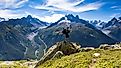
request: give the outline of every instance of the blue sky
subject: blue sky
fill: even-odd
[[[121,16],[121,0],[0,0],[0,17],[8,19],[13,18],[20,18],[28,15],[32,15],[34,17],[38,18],[43,21],[50,22],[54,22],[61,18],[62,17],[67,14],[70,14],[79,15],[80,18],[87,20],[97,20],[108,21],[112,18],[114,17],[118,17]]]

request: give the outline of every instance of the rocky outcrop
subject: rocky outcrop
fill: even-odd
[[[100,45],[99,49],[110,50],[108,49],[113,49],[113,46],[106,44],[102,44],[104,45]]]
[[[35,67],[36,68],[40,65],[46,61],[55,57],[58,57],[64,55],[68,55],[79,52],[80,51],[80,47],[81,47],[79,44],[71,42],[65,41],[61,41],[63,42],[57,42],[56,44],[49,48],[45,55],[42,57]]]
[[[121,49],[121,48],[120,44],[111,45],[105,44],[101,44],[103,45],[100,45],[99,49],[109,50],[112,49]]]
[[[81,48],[81,52],[86,52],[96,49],[93,47],[87,47],[85,48]]]

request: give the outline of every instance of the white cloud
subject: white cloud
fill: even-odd
[[[116,17],[117,17],[121,16],[121,13],[115,13],[110,16],[111,18]]]
[[[9,10],[0,10],[0,17],[7,19],[17,18],[21,18],[22,17],[26,15],[24,14],[19,14],[21,13],[17,14],[13,13],[13,11]]]
[[[31,15],[33,17],[40,19],[40,16],[38,16],[29,12],[26,11],[26,13],[25,11],[26,15]]]
[[[51,23],[53,23],[57,21],[61,18],[65,16],[66,15],[60,14],[54,14],[50,16],[45,16],[40,18],[40,20]]]
[[[31,16],[39,19],[40,19],[40,20],[45,22],[52,23],[58,21],[60,18],[66,16],[62,14],[55,14],[48,16],[41,16],[43,17],[40,16],[26,11],[22,11],[23,13],[16,12],[18,13],[15,12],[17,11],[10,10],[6,10],[8,9],[4,10],[0,10],[0,17],[7,19],[5,20],[12,19],[21,18],[26,16],[29,15],[33,15]]]
[[[1,4],[0,8],[17,8],[21,7],[24,3],[28,2],[28,0],[0,0],[0,6]]]
[[[36,9],[45,9],[55,11],[64,11],[77,12],[83,12],[92,10],[96,10],[103,6],[105,4],[103,3],[97,2],[91,3],[81,6],[76,6],[79,4],[85,1],[83,0],[78,0],[77,2],[77,0],[74,2],[70,2],[67,0],[47,0],[46,4],[45,5],[37,6],[33,7]],[[49,6],[53,6],[54,7],[49,7]]]
[[[0,0],[0,3],[8,3],[13,1],[15,0]]]
[[[114,9],[119,7],[118,6],[113,6],[110,8]]]
[[[21,7],[24,3],[28,1],[29,0],[0,0],[0,17],[8,19],[9,17],[9,19],[14,18],[15,19],[16,18],[20,18],[26,15],[24,12],[24,10],[9,10],[12,9]],[[8,10],[8,8],[9,8],[9,9]]]
[[[15,2],[15,0],[0,0],[0,4],[3,6],[0,7],[5,8],[11,7],[11,4],[12,6]]]
[[[66,10],[74,12],[83,12],[92,10],[96,10],[100,8],[103,4],[102,3],[94,2],[96,3],[91,3],[80,7],[76,7],[66,8],[64,9]]]
[[[121,10],[121,6],[113,6],[110,8],[117,10]]]
[[[67,1],[69,0],[48,0],[46,4],[46,6],[54,6],[60,8],[66,7],[67,8],[72,7],[79,4],[83,2],[85,0],[80,0],[72,3],[72,2]]]
[[[33,14],[28,12],[25,12],[27,16],[28,15],[33,15],[31,16],[39,19],[42,21],[50,23],[53,23],[57,21],[61,18],[65,16],[66,15],[60,14],[53,14],[49,16],[42,16],[42,17],[38,15]]]
[[[30,0],[23,0],[19,1],[16,5],[16,8],[19,7],[23,6],[24,4],[25,3],[29,1]]]

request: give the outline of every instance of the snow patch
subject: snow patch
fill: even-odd
[[[70,27],[70,25],[71,21],[67,20],[66,16],[65,18],[66,19],[61,21],[57,24],[60,25],[62,24],[66,27]]]
[[[106,30],[102,30],[102,32],[107,35],[112,31]]]
[[[90,34],[90,36],[95,37],[93,34]]]
[[[38,30],[43,29],[48,27],[46,26],[42,26],[44,27],[39,27]]]

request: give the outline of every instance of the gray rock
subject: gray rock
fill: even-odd
[[[100,45],[99,49],[110,50],[108,49],[113,49],[114,47],[110,45],[106,44],[102,44],[104,45]]]
[[[35,68],[36,68],[40,65],[46,61],[50,59],[54,59],[52,58],[57,57],[64,55],[68,55],[79,52],[80,51],[80,47],[81,47],[79,44],[71,42],[65,41],[61,41],[63,42],[57,42],[56,44],[49,48],[45,55],[44,55],[36,65]]]
[[[94,47],[87,47],[85,48],[81,48],[82,53],[83,52],[87,52],[95,49]]]
[[[59,58],[65,55],[63,53],[62,51],[57,51],[56,54],[51,58],[53,59],[55,58]]]

